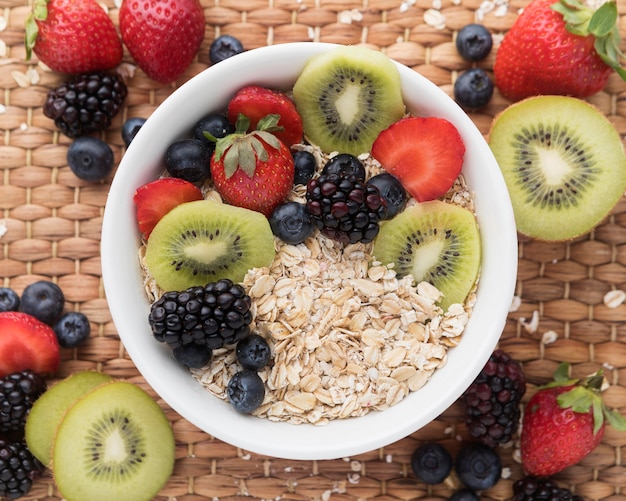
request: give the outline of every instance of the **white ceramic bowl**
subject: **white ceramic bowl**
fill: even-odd
[[[221,109],[237,89],[252,83],[289,90],[309,57],[334,47],[329,44],[303,42],[272,46],[251,50],[210,67],[179,88],[150,116],[129,147],[113,180],[105,211],[102,234],[102,268],[105,289],[112,317],[124,345],[141,374],[167,404],[187,420],[218,439],[252,452],[287,459],[333,459],[363,453],[392,443],[423,427],[454,403],[483,367],[501,335],[513,295],[517,265],[517,243],[514,219],[507,190],[497,164],[484,138],[465,113],[438,87],[406,66],[398,64],[406,106],[415,114],[440,116],[454,122],[467,145],[463,173],[475,197],[475,204],[482,237],[482,268],[475,307],[459,345],[449,351],[447,364],[420,390],[411,394],[396,406],[382,412],[372,412],[363,417],[334,421],[325,426],[279,423],[238,413],[228,404],[203,389],[184,368],[177,363],[166,346],[154,340],[147,320],[150,306],[144,294],[137,252],[140,243],[132,197],[136,188],[158,176],[167,146],[187,133],[194,122],[209,112]]]

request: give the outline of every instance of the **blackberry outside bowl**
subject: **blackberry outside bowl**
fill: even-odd
[[[304,42],[271,46],[247,51],[210,67],[177,89],[151,115],[134,139],[122,160],[113,181],[105,209],[102,234],[102,269],[106,295],[115,326],[130,357],[145,379],[170,407],[191,423],[218,439],[251,452],[287,459],[331,459],[351,456],[391,444],[425,426],[454,403],[481,370],[499,340],[513,297],[517,268],[517,235],[509,196],[498,166],[483,136],[463,110],[444,92],[431,82],[408,67],[398,64],[404,100],[409,112],[423,116],[433,115],[448,119],[457,127],[466,145],[466,155],[462,173],[474,197],[475,210],[481,234],[482,256],[480,276],[474,308],[459,344],[448,351],[447,361],[422,388],[411,393],[399,403],[383,411],[373,411],[362,417],[334,420],[323,426],[278,422],[239,413],[228,403],[211,394],[182,366],[175,361],[168,347],[155,341],[148,323],[150,304],[144,291],[142,272],[138,257],[140,235],[136,224],[133,194],[139,186],[160,176],[164,152],[170,143],[184,136],[196,120],[211,111],[222,109],[232,95],[244,85],[256,84],[284,90],[290,89],[309,58],[336,46],[331,44]]]

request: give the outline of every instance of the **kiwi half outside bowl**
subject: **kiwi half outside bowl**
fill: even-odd
[[[363,417],[332,421],[326,426],[298,425],[272,421],[238,413],[230,405],[209,393],[175,360],[166,346],[154,340],[148,321],[150,305],[145,294],[138,258],[140,235],[136,225],[133,193],[139,186],[159,176],[167,146],[185,135],[193,123],[209,112],[222,109],[239,88],[253,84],[289,90],[309,58],[337,46],[324,43],[300,42],[283,44],[250,50],[212,66],[176,89],[149,117],[125,153],[112,183],[104,214],[101,253],[104,286],[112,317],[124,347],[145,379],[170,407],[190,422],[214,437],[251,452],[287,459],[334,459],[363,453],[393,443],[426,425],[453,404],[481,370],[501,335],[513,296],[517,270],[517,236],[511,202],[500,170],[483,136],[462,109],[442,90],[412,69],[398,63],[404,100],[409,111],[416,115],[444,117],[456,125],[466,145],[466,154],[462,173],[474,195],[482,249],[481,269],[475,306],[459,345],[448,352],[447,364],[436,372],[427,384],[388,410],[370,413]]]

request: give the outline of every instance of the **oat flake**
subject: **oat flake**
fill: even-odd
[[[603,299],[604,305],[610,308],[616,308],[623,304],[626,299],[626,292],[622,290],[611,290],[605,294]]]

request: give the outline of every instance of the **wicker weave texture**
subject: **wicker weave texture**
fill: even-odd
[[[39,279],[55,280],[64,290],[70,307],[86,313],[92,322],[93,338],[81,349],[64,351],[59,378],[79,370],[95,369],[139,384],[158,399],[127,356],[112,322],[102,284],[99,251],[102,216],[109,185],[81,182],[70,172],[65,159],[69,142],[41,112],[45,96],[63,77],[25,60],[23,24],[30,9],[28,0],[0,0],[0,229],[0,284],[21,292],[25,286]],[[612,385],[605,397],[607,404],[626,413],[626,304],[609,307],[604,303],[608,292],[626,290],[626,201],[622,201],[608,219],[590,234],[569,243],[542,243],[520,237],[517,306],[511,311],[500,345],[522,363],[530,383],[526,400],[538,385],[549,379],[560,361],[570,361],[574,376],[585,375],[603,366]],[[209,66],[208,47],[217,35],[227,33],[240,38],[247,49],[293,41],[318,41],[368,45],[413,68],[451,94],[454,80],[468,66],[457,53],[453,43],[457,31],[468,22],[481,22],[494,33],[495,51],[478,65],[490,71],[501,35],[512,25],[527,0],[379,0],[201,0],[206,20],[206,36],[196,59],[177,85]],[[172,424],[177,442],[177,460],[174,474],[156,500],[200,501],[216,499],[337,500],[375,499],[380,500],[445,500],[458,485],[453,476],[446,484],[430,487],[417,482],[410,471],[410,455],[424,441],[441,441],[454,455],[466,434],[458,402],[428,426],[390,446],[355,457],[329,461],[291,461],[255,455],[212,438],[184,420],[159,400]],[[601,445],[587,458],[557,476],[558,481],[589,500],[626,501],[626,436],[608,428]],[[120,126],[127,117],[148,116],[177,86],[160,86],[137,70],[130,83],[125,107],[103,137],[111,144],[118,163],[124,152]],[[610,119],[622,136],[626,135],[626,84],[613,75],[604,91],[588,99]],[[513,481],[523,476],[514,445],[500,450],[507,477],[481,496],[486,500],[508,500]],[[497,91],[488,107],[470,116],[485,134],[494,116],[509,104]],[[49,474],[40,479],[25,500],[54,501],[61,499]],[[618,0],[621,30],[626,32],[626,2]],[[104,1],[115,24],[119,6],[112,0]]]

